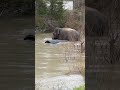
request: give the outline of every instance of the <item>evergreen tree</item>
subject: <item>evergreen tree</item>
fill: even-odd
[[[64,12],[63,5],[63,0],[49,0],[50,2],[50,4],[49,9],[50,7],[49,11],[49,15],[53,18],[57,20],[63,19]]]
[[[36,16],[39,16],[35,19],[37,19],[39,25],[37,26],[40,26],[41,29],[44,29],[42,28],[50,30],[48,29],[52,28],[48,26],[52,25],[50,26],[55,26],[56,27],[55,23],[56,25],[57,23],[58,28],[59,27],[63,26],[64,20],[64,11],[63,4],[63,0],[36,0]],[[49,22],[51,23],[48,23]],[[48,25],[49,24],[51,25]]]

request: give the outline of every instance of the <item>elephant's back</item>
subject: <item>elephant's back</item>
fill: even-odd
[[[77,31],[75,29],[69,28],[62,28],[62,30],[68,32],[69,30],[69,32],[73,31]]]
[[[71,28],[63,28],[62,31],[68,33],[73,33],[74,32],[79,34],[80,33],[76,30]]]
[[[64,28],[63,33],[65,34],[63,35],[64,37],[65,38],[70,41],[78,41],[80,37],[80,33],[74,29],[70,28]]]

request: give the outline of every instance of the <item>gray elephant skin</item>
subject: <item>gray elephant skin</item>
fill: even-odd
[[[80,33],[74,29],[68,28],[55,28],[54,30],[52,39],[54,40],[55,39],[62,40],[75,41],[79,41],[80,39]]]
[[[108,26],[108,22],[107,17],[97,10],[86,6],[85,9],[85,35],[88,36],[106,36],[109,32]]]

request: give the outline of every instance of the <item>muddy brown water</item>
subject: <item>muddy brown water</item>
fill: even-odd
[[[80,50],[79,43],[80,42],[63,42],[55,44],[45,43],[46,40],[50,40],[52,36],[52,34],[50,33],[36,33],[35,48],[35,74],[36,84],[37,82],[36,87],[40,87],[36,90],[46,90],[42,88],[50,87],[49,86],[49,84],[50,82],[51,87],[55,76],[56,83],[59,83],[59,79],[61,79],[65,77],[64,75],[67,75],[69,79],[70,78],[69,75],[81,75],[79,71],[80,66],[84,66],[85,62],[84,55],[80,55],[79,48]],[[49,83],[44,83],[42,82],[48,82],[46,81],[49,80],[50,78],[50,80]],[[53,90],[51,89],[46,89],[49,90]],[[44,85],[48,85],[48,86],[44,86]],[[67,86],[70,87],[72,86]],[[63,90],[65,89],[60,89]],[[76,44],[76,48],[75,46]],[[63,82],[65,82],[64,80]],[[77,82],[76,84],[78,84]],[[79,83],[79,80],[78,81]]]
[[[34,57],[34,42],[30,41],[25,41],[22,39],[26,36],[25,35],[32,33],[34,34],[33,30],[34,28],[34,17],[19,17],[14,18],[10,17],[12,18],[4,18],[0,19],[0,90],[34,90]]]
[[[79,55],[77,55],[76,60],[72,60],[76,58],[75,57],[71,55],[72,54],[73,51],[70,51],[70,53],[65,53],[65,49],[62,48],[67,46],[64,45],[66,44],[62,44],[52,45],[43,43],[44,39],[46,38],[50,38],[51,36],[51,34],[36,34],[36,40],[35,42],[31,41],[24,41],[23,39],[26,35],[30,34],[34,34],[34,18],[28,17],[21,17],[17,18],[4,18],[0,19],[0,64],[0,89],[3,90],[34,90],[35,82],[35,78],[40,79],[51,77],[59,76],[64,75],[72,71],[72,70],[74,67],[76,71],[78,69],[75,67],[79,65],[76,65],[82,61],[78,61]],[[68,55],[68,57],[66,57],[66,58],[64,57]],[[70,54],[71,58],[69,58]]]

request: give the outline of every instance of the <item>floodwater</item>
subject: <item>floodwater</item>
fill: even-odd
[[[83,76],[82,74],[81,76],[80,70],[82,70],[81,67],[83,68],[85,63],[84,54],[80,54],[80,46],[79,42],[63,42],[56,44],[51,44],[45,43],[46,40],[50,40],[52,35],[51,33],[43,34],[45,33],[36,33],[35,50],[35,71],[36,87],[37,87],[36,90],[58,90],[60,89],[53,89],[55,83],[56,85],[60,84],[61,88],[62,87],[60,82],[65,83],[67,80],[66,85],[68,85],[63,88],[59,90],[71,90],[73,89],[64,89],[67,88],[74,88],[70,86],[72,85],[73,86],[79,85],[84,83]],[[73,83],[71,84],[67,84],[69,82]],[[77,83],[75,83],[71,81],[75,81]],[[70,76],[71,74],[72,76],[72,77]],[[76,79],[77,78],[79,79]],[[50,88],[47,88],[48,87]]]
[[[0,19],[0,90],[34,90],[34,71],[34,42],[30,41],[25,41],[22,39],[26,36],[25,35],[32,33],[30,34],[34,34],[34,17],[13,17],[15,18],[10,17],[8,18],[4,18]]]

